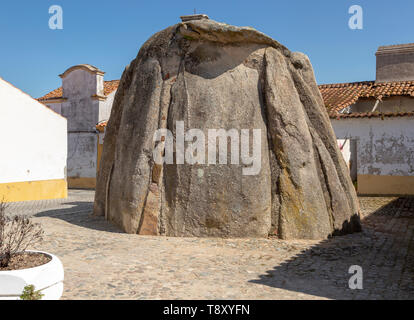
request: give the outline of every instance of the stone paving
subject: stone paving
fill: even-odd
[[[62,299],[414,299],[414,198],[384,198],[360,197],[364,232],[321,241],[283,241],[276,239],[258,239],[176,238],[129,235],[121,232],[102,218],[91,217],[93,191],[70,190],[68,199],[62,200],[15,203],[10,205],[9,212],[30,214],[45,228],[45,242],[37,248],[56,254],[63,262],[65,269],[65,290]],[[349,290],[348,281],[351,276],[348,272],[350,265],[360,265],[363,269],[363,290]]]

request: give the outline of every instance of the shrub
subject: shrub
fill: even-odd
[[[25,216],[17,216],[11,217],[6,214],[7,205],[4,201],[0,201],[0,267],[4,268],[8,266],[11,258],[14,254],[23,252],[30,246],[31,246],[43,240],[43,231],[40,225],[31,221],[31,219]]]
[[[24,287],[24,290],[21,296],[20,297],[21,300],[41,300],[41,299],[44,295],[39,291],[35,291],[35,287],[32,285],[28,285]]]

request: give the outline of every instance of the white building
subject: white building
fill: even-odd
[[[65,118],[56,113],[4,80],[0,77],[0,199],[7,202],[33,200],[63,198],[67,197],[66,167],[67,149],[67,122]]]
[[[333,119],[332,124],[337,137],[346,137],[350,146],[354,144],[356,153],[350,153],[355,155],[356,159],[354,160],[357,164],[357,188],[359,194],[388,195],[402,195],[406,194],[410,195],[414,194],[414,112],[410,115],[402,116],[395,115],[382,117],[381,116],[371,117],[341,117],[337,120]]]
[[[319,86],[326,105],[330,113],[333,128],[342,148],[345,158],[350,162],[351,174],[357,181],[357,190],[359,194],[384,195],[414,195],[414,44],[401,45],[380,47],[377,52],[377,72],[376,81],[323,85]]]
[[[66,118],[68,121],[68,152],[67,169],[68,183],[70,188],[95,188],[98,163],[98,139],[97,132],[95,127],[98,122],[108,119],[110,114],[115,93],[119,81],[110,81],[104,82],[103,78],[104,72],[90,65],[85,64],[71,67],[59,76],[62,78],[62,87],[51,92],[38,100]]]

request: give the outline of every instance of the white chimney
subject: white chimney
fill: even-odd
[[[407,44],[386,46],[381,46],[376,53],[376,82],[384,82],[401,81],[414,80],[414,43]]]

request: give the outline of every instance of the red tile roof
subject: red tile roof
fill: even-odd
[[[104,132],[105,127],[107,126],[107,122],[109,121],[106,120],[102,120],[104,121],[100,121],[97,125],[96,123],[96,129],[101,132]]]
[[[62,98],[62,87],[59,88],[54,90],[50,92],[44,96],[40,98],[36,99],[39,101],[43,101],[55,99],[60,98]]]
[[[374,81],[367,81],[363,82],[346,83],[336,84],[332,84],[318,85],[329,113],[336,113],[356,103],[359,98],[371,98],[380,99],[395,96],[407,96],[414,97],[414,81],[389,82],[381,83],[377,83]]]
[[[104,84],[104,95],[107,96],[117,89],[119,85],[120,80],[113,80],[109,81],[105,81]]]
[[[378,112],[366,112],[362,113],[342,113],[344,114],[336,113],[337,114],[331,113],[329,118],[338,120],[340,119],[353,118],[381,118],[381,119],[393,117],[414,117],[414,112],[386,112],[382,113]]]
[[[59,88],[54,90],[42,97],[37,99],[39,101],[45,102],[49,100],[60,99],[58,98],[63,98],[63,94],[62,87]],[[107,96],[118,88],[119,84],[119,80],[112,80],[110,81],[104,81],[104,95]]]

